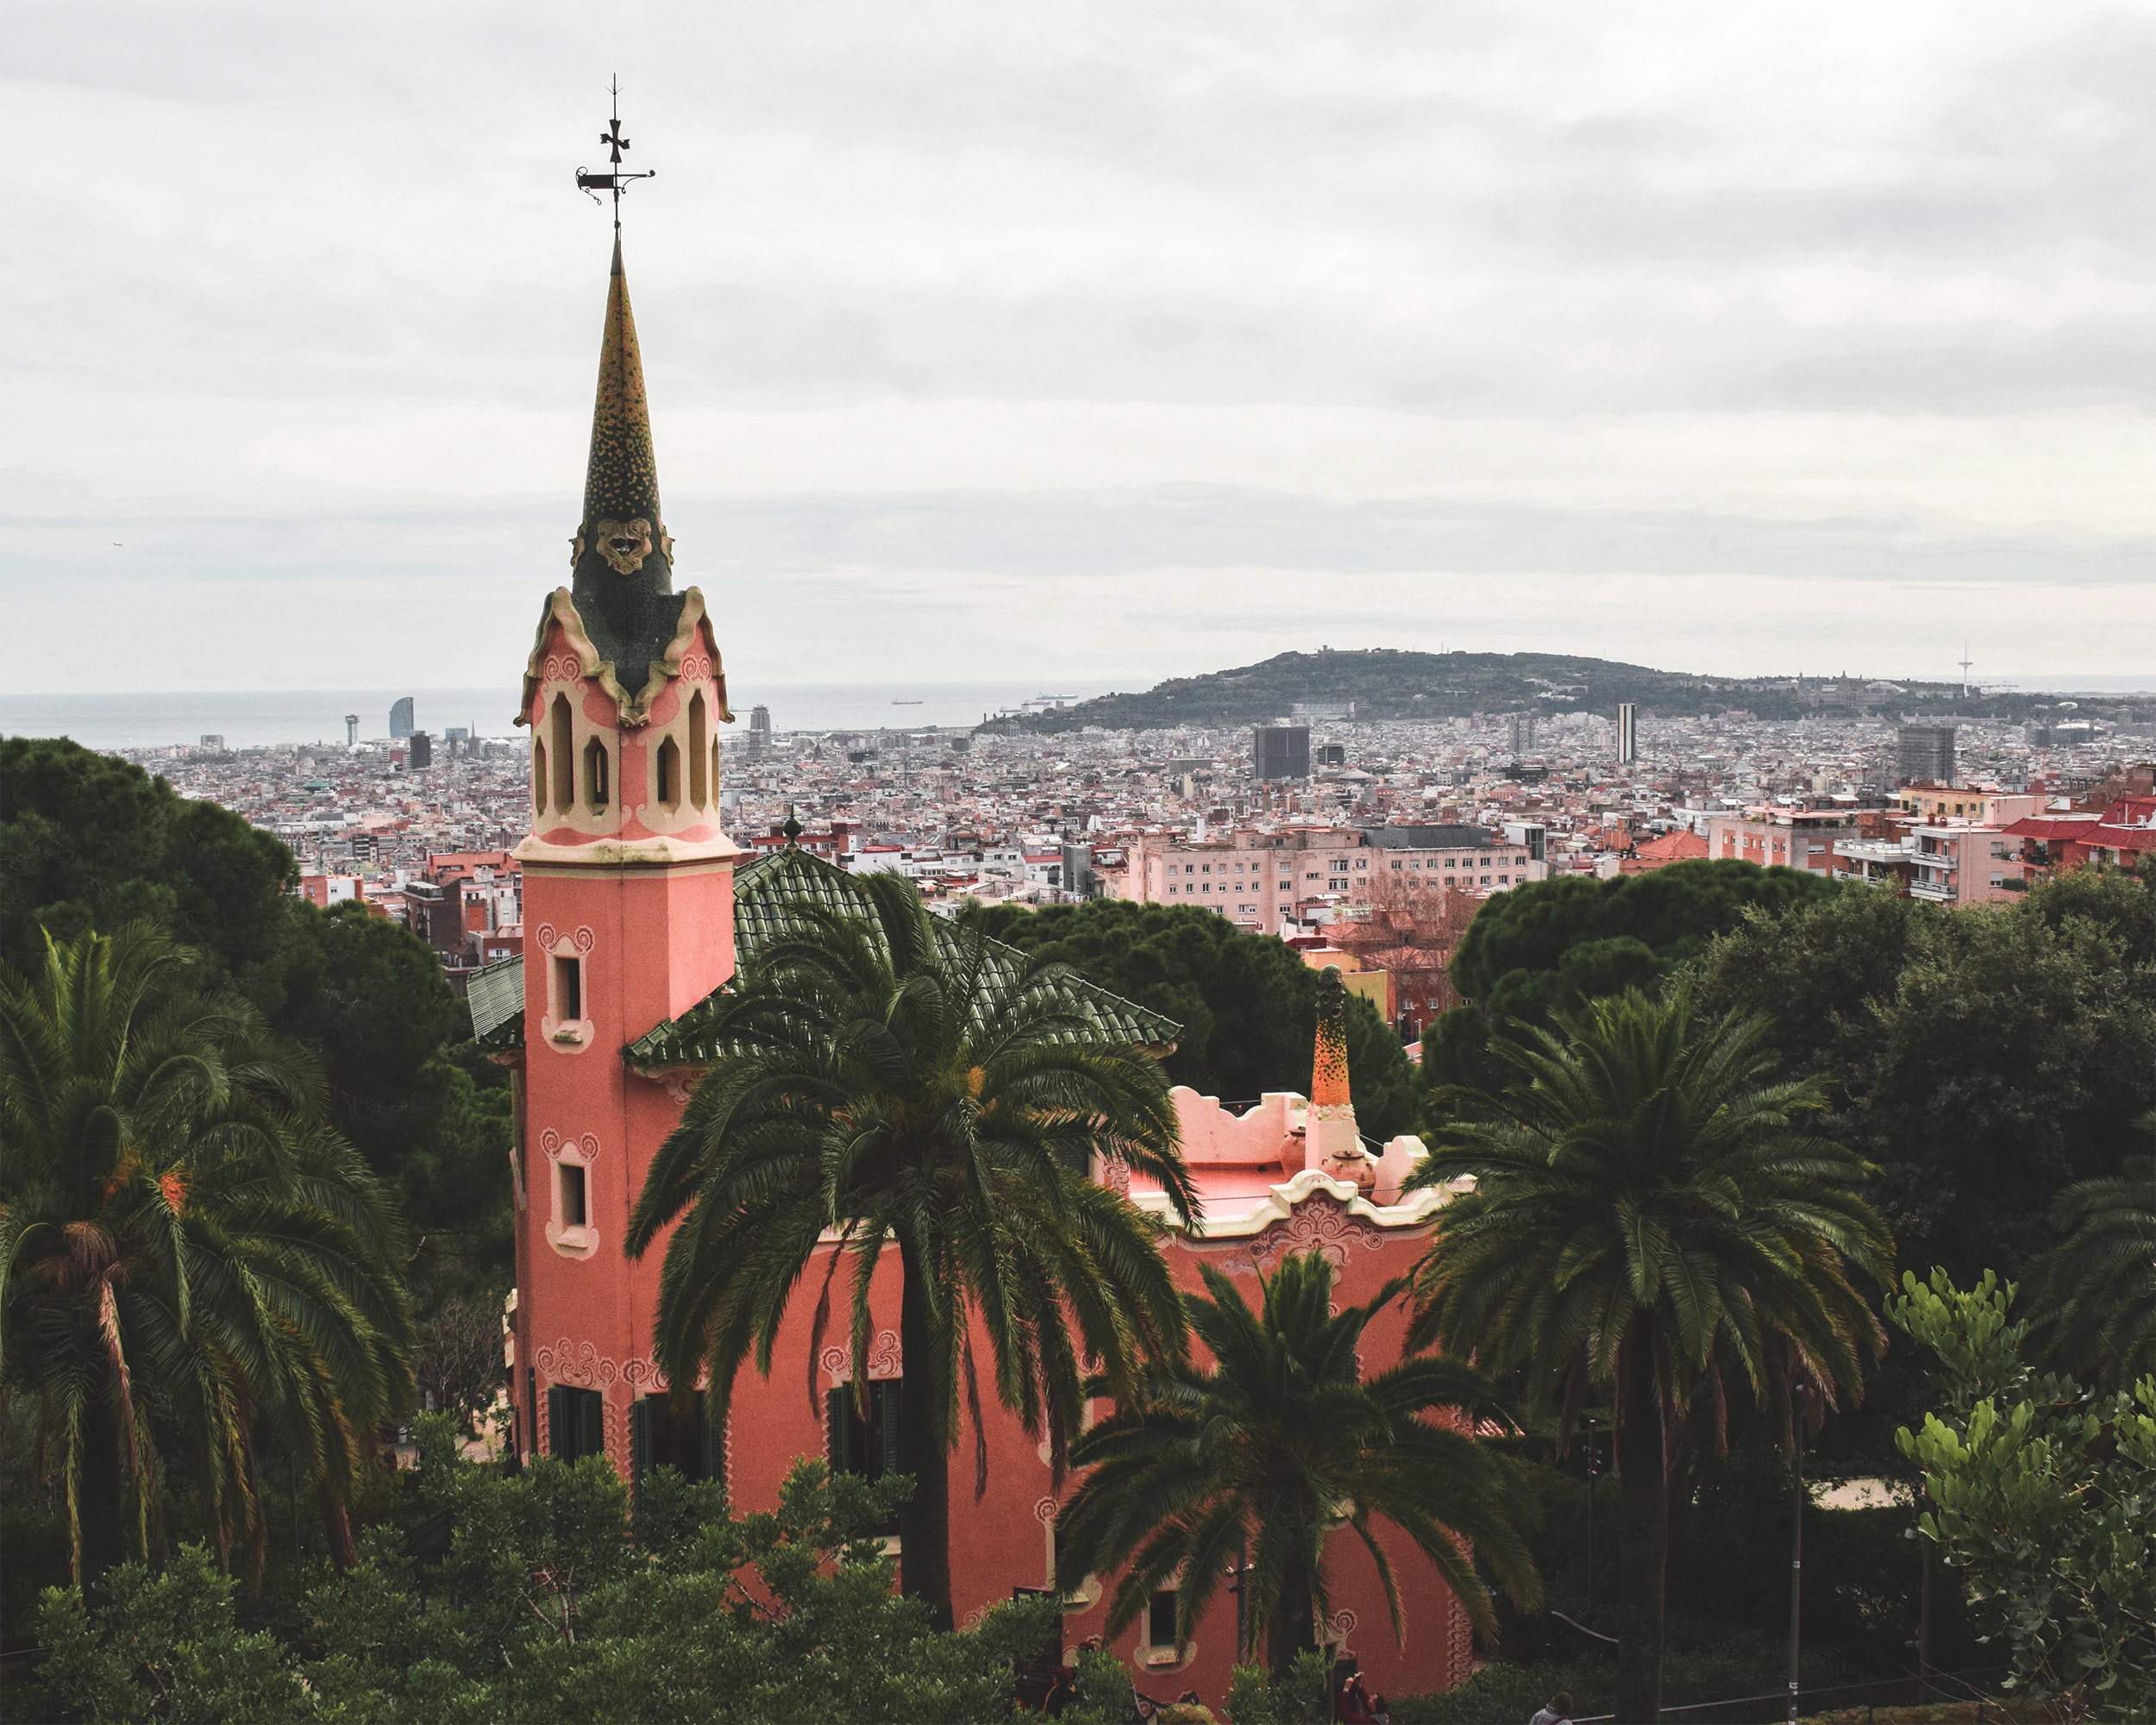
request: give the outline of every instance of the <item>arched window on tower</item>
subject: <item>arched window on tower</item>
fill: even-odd
[[[680,750],[677,743],[670,734],[661,743],[654,758],[654,795],[656,801],[670,810],[678,808],[680,794]]]
[[[584,768],[586,807],[593,813],[607,808],[611,800],[610,770],[611,765],[610,754],[602,737],[595,736],[586,743],[584,752]]]
[[[699,688],[693,693],[689,706],[688,725],[688,750],[690,766],[689,800],[699,811],[705,807],[707,796],[705,759],[706,750],[707,711],[704,693]]]
[[[573,807],[575,796],[573,781],[575,762],[573,714],[567,693],[557,693],[551,705],[550,716],[553,782],[552,804],[556,812],[565,814]]]
[[[535,812],[542,813],[546,810],[548,794],[548,753],[544,741],[535,736],[532,746],[533,773],[532,779]]]

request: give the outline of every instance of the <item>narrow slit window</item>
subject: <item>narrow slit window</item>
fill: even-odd
[[[551,706],[550,720],[552,733],[553,807],[565,814],[573,806],[574,799],[573,775],[575,762],[573,742],[573,720],[567,694],[557,693]]]
[[[588,1225],[587,1170],[580,1164],[564,1162],[560,1164],[561,1226],[565,1228],[582,1228]]]
[[[661,742],[655,758],[654,789],[655,800],[669,809],[678,806],[680,797],[680,747],[670,735]]]
[[[705,758],[707,745],[707,706],[701,689],[693,693],[688,713],[688,749],[690,765],[689,801],[700,811],[705,805],[707,795]]]
[[[611,764],[609,753],[603,740],[594,736],[586,745],[584,763],[587,806],[594,812],[608,807],[611,799],[610,772]]]
[[[556,1018],[564,1021],[580,1020],[584,1016],[581,993],[581,960],[577,957],[556,956],[553,960],[555,984]]]
[[[546,810],[548,800],[548,752],[544,742],[535,738],[533,745],[533,789],[535,806],[540,812]]]

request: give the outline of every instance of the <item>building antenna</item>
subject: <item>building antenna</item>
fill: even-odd
[[[599,203],[601,191],[611,194],[613,209],[613,223],[617,242],[621,228],[620,211],[622,198],[635,181],[655,177],[655,171],[629,172],[622,171],[623,153],[630,147],[630,141],[621,134],[618,116],[618,82],[617,78],[610,79],[611,110],[607,130],[600,135],[599,141],[609,148],[610,172],[593,172],[579,166],[575,173],[577,185]]]
[[[1968,643],[1965,642],[1964,657],[1958,662],[1962,671],[1961,694],[1964,699],[1969,697],[1969,685],[1968,674],[1973,662],[1969,656]]]

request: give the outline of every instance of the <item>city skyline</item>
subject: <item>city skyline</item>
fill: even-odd
[[[2150,21],[2095,9],[1687,11],[1353,13],[1324,29],[1289,9],[885,13],[426,14],[426,54],[389,14],[262,18],[245,6],[135,11],[107,3],[20,20],[15,111],[67,166],[0,191],[22,267],[0,281],[9,327],[2,680],[18,691],[216,687],[301,657],[330,684],[449,686],[522,649],[535,585],[566,575],[564,497],[580,468],[606,232],[569,175],[595,160],[606,74],[619,71],[641,187],[628,232],[681,568],[721,608],[733,673],[768,683],[809,656],[831,678],[881,681],[897,661],[951,679],[1137,681],[1344,637],[1404,648],[1567,650],[1745,673],[1832,666],[1946,677],[1967,642],[1981,676],[2136,676],[2156,663],[2156,625],[2133,622],[2156,561],[2156,350],[2146,329],[2156,133],[2137,97],[2156,59]]]

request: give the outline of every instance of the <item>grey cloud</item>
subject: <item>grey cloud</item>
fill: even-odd
[[[1083,582],[1154,568],[1267,566],[1360,585],[1429,569],[1592,582],[1621,571],[2046,583],[2146,580],[2156,519],[2131,517],[2131,478],[2031,470],[2009,510],[1937,503],[1939,450],[2011,448],[2020,415],[2144,415],[2155,405],[2156,17],[2088,5],[1894,14],[1831,0],[1801,22],[1899,46],[1859,67],[1816,57],[1735,104],[1724,85],[1771,60],[1783,15],[1646,2],[1613,7],[1149,0],[1149,3],[624,7],[594,0],[334,9],[86,0],[10,18],[10,110],[55,167],[0,185],[0,380],[53,404],[53,422],[0,427],[2,594],[117,579],[95,552],[104,518],[52,519],[108,491],[96,454],[172,415],[172,403],[242,403],[196,437],[374,438],[456,411],[475,423],[580,417],[589,400],[606,231],[567,185],[572,165],[594,160],[605,71],[621,69],[636,164],[661,170],[631,201],[630,256],[674,524],[692,562],[750,587],[774,571],[921,580],[922,603],[962,608],[1004,579]],[[1165,438],[1156,483],[1119,492],[891,491],[868,455],[839,455],[814,496],[735,502],[668,459],[670,414],[890,398],[1053,407],[1075,401],[1509,417],[1560,442],[1575,416],[1616,416],[1694,415],[1702,441],[1793,410],[1821,449],[1852,417],[1989,418],[1991,443],[1935,438],[1870,474],[1789,473],[1791,521],[1605,506],[1476,508],[1389,498],[1397,475],[1331,502],[1253,483],[1192,489]],[[478,634],[482,608],[553,582],[577,453],[565,437],[559,511],[443,512],[389,484],[302,519],[309,464],[251,520],[129,516],[132,563],[166,583],[365,582],[378,570],[442,590],[441,627]],[[1547,496],[1531,430],[1484,494]],[[1670,443],[1642,492],[1679,499],[1705,451]],[[1755,627],[1736,579],[1702,599]],[[2102,533],[2075,520],[2096,491],[2109,512]]]

